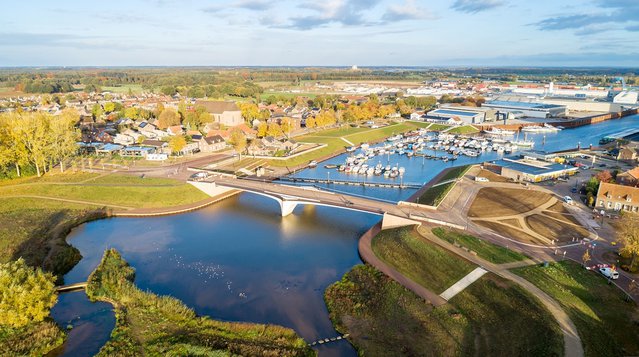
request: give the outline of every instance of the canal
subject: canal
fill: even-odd
[[[357,252],[357,239],[379,220],[377,216],[325,207],[298,206],[292,215],[281,217],[278,203],[267,198],[251,194],[241,194],[200,210],[179,215],[148,218],[111,218],[84,224],[74,229],[68,237],[68,242],[79,249],[84,259],[65,276],[65,283],[85,281],[88,275],[97,265],[105,249],[111,247],[118,249],[136,270],[136,284],[142,289],[173,296],[183,301],[199,314],[222,320],[280,324],[294,329],[307,341],[336,336],[323,300],[323,290],[361,261]],[[82,356],[95,354],[108,339],[116,321],[108,304],[90,303],[83,292],[61,294],[51,314],[62,327],[73,326],[63,349],[56,352],[55,356]],[[528,136],[536,141],[535,149],[551,151],[598,144],[599,137],[639,125],[635,116],[551,134]],[[391,163],[406,167],[405,182],[426,182],[446,167],[490,160],[501,157],[496,152],[476,158],[462,157],[453,163],[391,156]],[[331,188],[396,201],[410,196],[415,190],[343,186]],[[348,175],[322,167],[327,163],[341,164],[347,155],[341,155],[319,165],[296,174],[300,177],[309,177],[354,179]],[[356,352],[348,342],[343,341],[319,347],[320,356],[355,356]]]

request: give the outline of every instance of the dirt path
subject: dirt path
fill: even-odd
[[[427,227],[421,227],[418,231],[423,238],[428,241],[452,252],[467,260],[472,262],[495,274],[512,281],[518,284],[540,300],[553,316],[558,323],[564,338],[564,348],[566,357],[582,357],[584,353],[580,338],[577,331],[576,327],[568,315],[555,300],[533,284],[508,270],[513,267],[513,264],[501,265],[492,264],[462,249],[448,243],[436,237],[427,231]]]

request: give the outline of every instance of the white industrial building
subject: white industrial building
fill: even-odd
[[[564,105],[550,104],[546,104],[538,102],[512,101],[505,101],[495,100],[483,104],[482,107],[489,108],[502,112],[522,112],[524,117],[540,118],[563,117],[567,115],[567,107]]]
[[[494,121],[496,111],[490,108],[471,107],[463,106],[456,106],[442,105],[439,109],[432,110],[427,113],[427,118],[440,118],[445,119],[454,118],[458,118],[466,124],[480,124],[486,121]]]

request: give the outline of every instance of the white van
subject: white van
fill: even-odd
[[[488,178],[476,176],[474,180],[477,182],[489,182],[489,179]]]
[[[615,270],[609,267],[603,267],[599,269],[599,272],[607,278],[609,279],[616,280],[619,278],[619,273]]]

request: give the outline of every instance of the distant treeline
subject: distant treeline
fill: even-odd
[[[366,80],[411,80],[415,81],[452,80],[468,83],[475,83],[485,79],[511,82],[518,81],[551,81],[568,84],[581,84],[610,85],[612,78],[623,76],[628,84],[638,84],[639,69],[573,68],[450,68],[390,68],[378,67],[355,70],[341,68],[319,67],[306,68],[290,67],[191,68],[166,68],[68,69],[0,69],[0,87],[12,87],[30,93],[54,93],[65,92],[79,86],[84,86],[88,91],[97,90],[103,87],[113,87],[129,85],[138,85],[148,91],[160,91],[166,94],[171,94],[188,89],[196,93],[195,97],[225,94],[247,97],[255,96],[261,92],[260,82],[282,82],[290,84],[297,84],[303,81]]]

